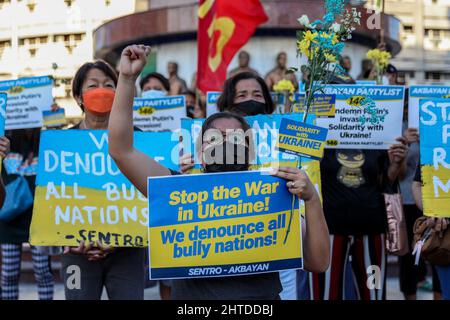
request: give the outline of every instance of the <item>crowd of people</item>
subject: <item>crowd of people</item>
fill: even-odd
[[[272,174],[286,180],[286,188],[305,201],[306,215],[304,222],[304,270],[279,272],[245,276],[165,281],[159,283],[161,299],[287,299],[342,300],[347,299],[386,300],[387,256],[385,241],[387,220],[383,194],[386,189],[399,185],[402,194],[410,247],[413,243],[413,224],[422,214],[419,178],[416,173],[419,163],[419,136],[417,128],[411,128],[404,122],[402,136],[387,150],[351,150],[327,149],[320,164],[323,202],[306,173],[299,169],[282,167]],[[109,152],[122,172],[143,195],[147,193],[147,177],[185,174],[194,164],[193,154],[185,154],[180,157],[180,173],[166,168],[134,147],[133,132],[140,130],[133,126],[132,105],[138,91],[143,98],[156,98],[171,95],[186,95],[186,114],[192,118],[206,118],[205,98],[195,87],[195,76],[192,89],[178,75],[178,64],[172,61],[168,65],[168,78],[155,71],[139,79],[151,48],[134,44],[123,51],[118,69],[119,75],[104,61],[89,62],[80,67],[73,79],[72,95],[84,113],[83,120],[71,129],[86,130],[109,130]],[[143,248],[114,248],[101,243],[81,243],[76,247],[52,248],[31,246],[34,270],[40,299],[53,299],[54,278],[50,264],[52,255],[61,255],[61,275],[64,281],[66,299],[100,299],[105,288],[109,299],[143,299],[147,280],[147,250]],[[227,149],[227,132],[249,129],[245,116],[275,113],[275,106],[270,93],[277,82],[283,79],[290,80],[297,90],[298,82],[295,74],[287,69],[287,54],[283,52],[276,57],[276,67],[263,78],[250,65],[250,55],[242,50],[238,55],[239,67],[230,71],[217,104],[219,112],[207,118],[203,125],[197,150],[201,153],[219,146],[202,137],[207,130],[215,129],[224,133],[221,148]],[[11,221],[0,221],[1,265],[1,299],[18,299],[22,244],[28,242],[32,208]],[[400,289],[406,299],[416,299],[418,284],[426,279],[427,269],[433,270],[433,288],[436,299],[449,299],[450,267],[428,267],[424,260],[417,267],[411,251],[399,259]],[[39,129],[12,130],[0,139],[0,156],[21,169],[36,166],[39,147]],[[202,165],[204,173],[248,170],[252,151],[247,137],[240,142],[246,147],[245,164]],[[67,286],[68,268],[74,264],[82,268],[81,289],[75,290]],[[380,267],[382,279],[381,287],[369,289],[367,268],[374,265]],[[336,78],[333,83],[356,83],[348,74],[352,68],[350,57],[342,57],[340,63],[347,73],[346,78]],[[4,164],[0,188],[0,203],[5,200],[5,187],[18,174],[8,174]],[[359,79],[373,79],[373,67],[369,61],[364,61]],[[398,84],[398,72],[391,64],[387,70],[386,84]],[[448,223],[446,219],[429,218],[429,224],[440,231],[446,229]],[[33,191],[37,171],[30,168],[25,176]]]

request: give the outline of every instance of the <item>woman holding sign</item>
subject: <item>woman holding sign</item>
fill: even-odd
[[[135,80],[145,65],[150,47],[134,45],[128,47],[123,51],[120,64],[120,75],[109,126],[109,151],[121,170],[136,187],[143,193],[147,193],[147,177],[154,176],[168,176],[175,173],[157,163],[157,162],[134,148],[133,143],[133,129],[132,109]],[[174,281],[172,285],[172,298],[177,299],[278,299],[281,288],[279,274],[277,272],[256,275],[221,278],[182,280]],[[329,248],[328,231],[324,218],[318,194],[305,173],[301,170],[288,168],[280,168],[274,175],[288,180],[287,187],[291,193],[299,196],[305,201],[306,209],[306,231],[304,251],[305,268],[314,271],[323,271],[328,267],[329,259]],[[203,139],[198,147],[204,153],[211,153],[211,148],[233,149],[243,145],[245,151],[238,160],[235,156],[233,163],[212,163],[204,166],[204,172],[211,172],[242,171],[248,170],[251,156],[250,143],[250,137],[235,140],[236,135],[231,133],[246,131],[249,127],[245,120],[240,116],[229,113],[219,113],[210,117],[205,121],[200,135]],[[222,137],[214,137],[203,134],[210,129],[222,131]],[[243,163],[239,162],[242,158],[246,159]]]
[[[97,241],[97,243],[86,243],[82,241],[78,247],[65,247],[62,257],[62,276],[64,280],[66,300],[95,300],[101,298],[103,288],[105,286],[109,299],[132,300],[143,300],[145,273],[145,249],[139,248],[120,248],[114,249]],[[72,129],[93,130],[106,130],[115,94],[117,82],[117,74],[106,62],[99,60],[92,63],[86,63],[77,71],[72,84],[73,95],[78,104],[85,114],[84,119]],[[69,285],[73,280],[74,271],[73,266],[78,266],[80,278],[79,282],[80,288],[70,288]]]

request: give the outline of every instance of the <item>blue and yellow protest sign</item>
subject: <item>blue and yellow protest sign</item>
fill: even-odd
[[[415,85],[409,87],[408,115],[408,127],[413,128],[419,129],[419,121],[420,103],[419,105],[421,99],[450,99],[450,86],[424,85]]]
[[[450,99],[420,99],[420,146],[421,168],[423,187],[422,186],[423,209],[425,215],[435,217],[443,217],[450,218]]]
[[[213,91],[211,92],[207,92],[206,101],[206,116],[208,117],[213,114],[218,112],[217,101],[222,92]]]
[[[148,208],[146,199],[121,173],[108,153],[108,137],[106,131],[96,130],[50,130],[42,132],[40,143],[37,180],[32,221],[30,231],[30,242],[34,245],[61,246],[77,246],[80,241],[94,242],[99,240],[106,244],[118,247],[138,247],[147,245]],[[176,169],[178,165],[178,135],[169,132],[151,133],[136,132],[134,138],[136,148],[155,159],[168,168]]]
[[[313,114],[319,117],[335,117],[335,107],[336,99],[335,95],[319,94],[315,94],[311,106],[309,111],[308,109],[308,114]],[[301,93],[296,93],[294,96],[294,102],[292,108],[293,113],[303,113],[305,110],[305,95]]]
[[[327,136],[327,129],[301,122],[283,118],[281,122],[278,138],[277,147],[280,151],[300,156],[305,156],[314,159],[320,160],[323,156],[324,147]]]
[[[316,125],[328,129],[326,148],[351,149],[377,149],[386,150],[393,144],[397,143],[396,138],[402,136],[402,125],[404,102],[404,92],[405,90],[403,86],[375,86],[353,85],[329,85],[325,87],[325,93],[336,95],[336,116],[333,118],[317,118]]]
[[[42,112],[46,110],[50,110],[53,102],[52,90],[53,86],[53,80],[48,76],[23,78],[15,80],[0,81],[0,92],[4,92],[8,94],[8,99],[6,111],[6,130],[43,127],[43,117]]]
[[[55,111],[50,111],[52,110],[44,111],[43,112],[43,120],[44,126],[49,127],[47,128],[53,127],[57,127],[62,126],[66,124],[65,112],[66,111],[62,108]]]
[[[135,126],[144,131],[174,131],[181,128],[181,119],[187,117],[186,108],[185,96],[169,96],[167,97],[146,99],[144,98],[135,98],[133,105],[133,121]]]
[[[277,271],[287,269],[298,269],[303,267],[302,240],[299,211],[292,207],[292,195],[288,192],[285,180],[255,171],[247,172],[191,175],[149,178],[148,183],[149,215],[149,237],[151,245],[150,256],[150,279],[162,279],[234,276]]]
[[[6,116],[7,98],[7,94],[5,93],[0,93],[0,136],[4,136],[5,132],[5,122]]]

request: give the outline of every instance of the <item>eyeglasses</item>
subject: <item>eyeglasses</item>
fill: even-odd
[[[204,133],[203,142],[212,145],[218,145],[227,142],[231,143],[236,145],[245,144],[245,133],[241,130],[227,130],[225,133],[217,129],[209,129]]]

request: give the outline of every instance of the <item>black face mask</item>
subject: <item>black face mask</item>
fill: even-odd
[[[239,114],[245,116],[252,116],[262,114],[266,114],[266,104],[253,100],[248,100],[243,102],[235,104],[232,106],[231,111]]]
[[[247,171],[249,166],[249,148],[244,145],[238,145],[227,142],[209,148],[204,151],[204,159],[205,163],[204,168],[204,172],[210,173],[225,172]]]
[[[187,112],[187,117],[192,118],[194,118],[194,114],[195,106],[193,105],[188,105],[186,106]]]

